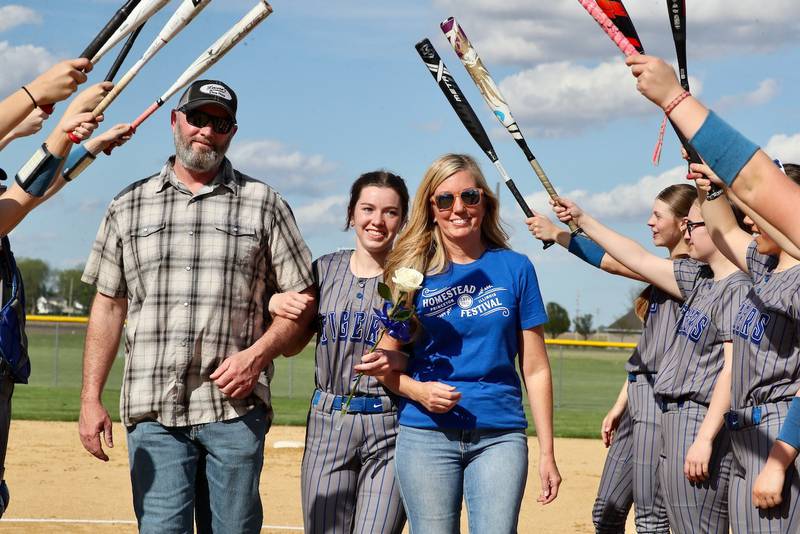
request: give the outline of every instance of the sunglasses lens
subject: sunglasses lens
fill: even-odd
[[[197,128],[202,128],[211,123],[212,129],[219,134],[225,134],[229,133],[233,126],[233,122],[230,118],[214,117],[201,111],[193,111],[186,114],[186,119],[189,124]]]
[[[201,128],[205,127],[208,123],[210,119],[209,115],[202,112],[194,111],[186,114],[186,121],[192,126],[197,128]]]
[[[477,205],[480,201],[481,193],[479,189],[467,189],[462,191],[460,195],[463,203],[466,205],[473,206]]]
[[[451,193],[443,193],[435,197],[435,201],[438,209],[443,210],[451,209],[454,204],[454,195]]]

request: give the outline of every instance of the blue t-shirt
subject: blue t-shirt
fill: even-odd
[[[522,391],[515,363],[518,350],[518,332],[546,323],[547,319],[533,265],[527,257],[507,249],[490,249],[477,260],[468,264],[453,264],[443,273],[426,277],[415,297],[416,312],[423,328],[415,340],[407,371],[415,379],[421,381],[438,381],[454,386],[463,395],[454,409],[444,414],[431,414],[415,401],[401,398],[399,421],[401,425],[429,429],[519,429],[528,427],[522,405]]]

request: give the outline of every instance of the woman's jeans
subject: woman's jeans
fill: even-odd
[[[524,430],[428,430],[401,426],[397,440],[395,455],[395,469],[412,534],[450,534],[459,532],[462,496],[467,505],[470,534],[490,533],[494,534],[515,533],[527,476],[528,460],[527,439]]]

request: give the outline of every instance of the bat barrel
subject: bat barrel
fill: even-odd
[[[119,28],[135,7],[139,4],[141,0],[128,0],[112,17],[100,32],[96,36],[84,50],[79,57],[89,59],[94,58],[97,53],[114,33]]]

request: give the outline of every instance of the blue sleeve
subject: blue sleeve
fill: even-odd
[[[577,234],[572,236],[569,244],[568,251],[585,262],[598,268],[600,268],[602,260],[606,252],[602,247],[589,238],[581,234]]]
[[[520,270],[520,279],[518,300],[519,304],[519,318],[521,330],[530,329],[546,323],[548,319],[541,295],[537,278],[533,265],[529,259],[525,257]]]
[[[741,170],[757,151],[758,146],[745,137],[713,112],[709,111],[707,118],[689,143],[697,150],[703,159],[729,187],[736,178]]]

